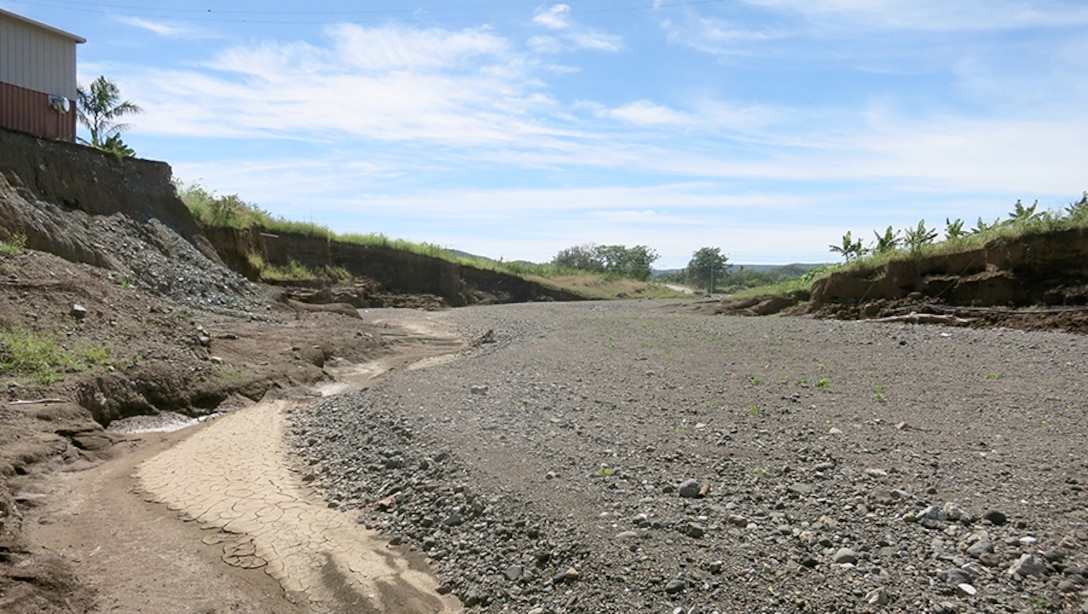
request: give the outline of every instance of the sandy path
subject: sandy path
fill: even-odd
[[[436,595],[436,580],[387,548],[385,540],[354,522],[355,517],[324,506],[290,469],[283,434],[287,401],[262,403],[226,416],[140,465],[136,476],[150,501],[164,504],[183,518],[197,522],[205,531],[204,544],[222,544],[224,562],[241,568],[262,568],[279,582],[292,602],[307,603],[311,612],[361,611],[392,612],[435,612],[455,610],[455,604]]]

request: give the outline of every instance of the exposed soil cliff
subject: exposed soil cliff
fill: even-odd
[[[812,305],[817,308],[832,303],[860,303],[876,300],[898,300],[916,293],[931,299],[958,306],[976,306],[1081,305],[1088,303],[1088,232],[1083,228],[1051,233],[1026,235],[1015,240],[997,239],[981,248],[963,252],[917,259],[893,261],[884,266],[837,272],[815,283],[812,294]]]
[[[509,274],[462,265],[437,258],[382,246],[353,244],[300,234],[270,234],[257,228],[239,229],[223,227],[205,228],[206,234],[221,258],[228,266],[256,281],[260,272],[250,263],[251,256],[258,256],[263,262],[284,267],[293,261],[313,269],[331,266],[344,268],[354,276],[372,281],[374,285],[364,291],[342,294],[338,300],[360,307],[388,306],[387,295],[437,295],[449,306],[463,306],[473,304],[523,302],[541,300],[581,300],[585,298],[573,293],[543,286]],[[309,294],[319,300],[325,295]]]

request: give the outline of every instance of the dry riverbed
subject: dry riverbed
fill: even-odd
[[[493,340],[453,362],[394,375],[365,390],[322,400],[292,411],[289,432],[331,504],[429,558],[447,592],[473,609],[498,612],[816,612],[839,611],[968,612],[1080,611],[1087,607],[1088,515],[1085,405],[1088,338],[1071,334],[789,318],[710,318],[649,301],[501,306],[447,311],[429,316],[474,338],[491,329]],[[411,313],[381,313],[366,317],[412,317]]]

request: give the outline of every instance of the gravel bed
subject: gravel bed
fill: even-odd
[[[533,613],[596,612],[977,612],[1088,611],[1088,515],[1085,407],[1088,337],[1067,334],[787,318],[726,318],[686,314],[657,301],[472,307],[432,315],[473,339],[492,329],[494,340],[445,365],[394,374],[369,389],[318,401],[292,412],[291,437],[309,473],[335,507],[357,511],[360,521],[427,555],[444,585],[473,611]]]

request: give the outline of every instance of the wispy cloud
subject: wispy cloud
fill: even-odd
[[[529,47],[539,53],[557,53],[565,51],[590,50],[609,52],[617,52],[623,49],[623,41],[621,37],[609,34],[599,29],[582,25],[573,19],[571,7],[565,4],[556,4],[550,8],[538,8],[532,22],[552,32],[552,34],[534,36],[528,40]]]
[[[181,26],[159,21],[153,21],[139,17],[119,15],[112,17],[117,21],[124,24],[145,30],[161,36],[175,38],[199,38],[204,36],[189,26]]]

